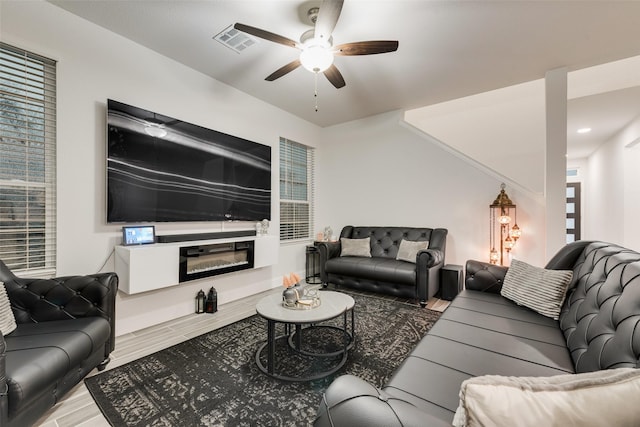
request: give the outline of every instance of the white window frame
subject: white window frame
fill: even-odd
[[[315,157],[314,148],[280,137],[280,158],[279,162],[280,170],[280,242],[289,242],[307,241],[313,238],[314,222],[314,175]],[[306,183],[299,174],[295,174],[296,166],[300,167],[302,162],[306,162]],[[296,185],[300,190],[300,185],[306,185],[306,197],[302,197],[299,191],[291,190]]]
[[[56,62],[4,43],[0,43],[0,158],[0,210],[0,259],[17,274],[27,272],[31,276],[48,276],[55,274],[56,264]]]

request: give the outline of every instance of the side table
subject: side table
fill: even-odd
[[[306,246],[305,280],[307,284],[321,284],[320,275],[320,256],[319,249],[312,245]]]
[[[446,264],[441,268],[440,273],[441,277],[440,284],[441,299],[452,301],[463,288],[463,267],[460,265]]]

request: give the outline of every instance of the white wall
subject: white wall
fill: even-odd
[[[624,238],[623,242],[624,246],[640,252],[640,219],[640,166],[640,126],[640,117],[631,126],[626,129],[629,131],[629,138],[623,139],[627,142],[624,149],[625,154],[624,177]]]
[[[414,126],[470,157],[489,167],[501,175],[509,177],[523,187],[534,193],[543,194],[545,181],[544,170],[545,162],[545,80],[541,79],[407,111],[405,115],[406,120]]]
[[[2,41],[57,60],[58,147],[57,156],[57,243],[59,275],[94,273],[100,268],[120,239],[120,226],[106,224],[105,204],[106,100],[110,98],[206,127],[272,146],[272,160],[275,167],[272,177],[272,234],[278,234],[279,192],[277,167],[279,158],[278,145],[281,136],[312,146],[317,146],[320,128],[208,77],[41,0],[24,2],[0,2]],[[215,285],[222,303],[278,285],[282,274],[291,271],[302,273],[304,266],[304,245],[282,245],[278,266],[218,276],[212,280],[202,280],[136,296],[117,295],[117,335],[193,312],[195,295],[198,289]],[[157,224],[158,234],[181,232],[217,231],[250,226],[254,224],[203,223],[183,225]],[[109,257],[104,271],[113,270],[113,257]]]
[[[546,252],[548,259],[566,244],[566,165],[567,143],[567,68],[560,68],[549,71],[545,74],[545,100],[546,132],[544,174],[544,190],[546,222],[545,232]]]
[[[483,171],[447,150],[436,140],[402,123],[402,114],[394,112],[371,117],[323,129],[323,142],[317,154],[317,186],[318,192],[317,229],[330,225],[337,236],[345,225],[382,225],[440,227],[448,229],[446,263],[465,265],[467,259],[488,260],[489,247],[489,207],[500,191],[501,178]],[[536,265],[545,265],[544,240],[537,237],[544,235],[544,206],[527,192],[513,187],[506,181],[508,194],[518,206],[518,223],[524,233],[513,252],[514,257]]]
[[[636,221],[640,216],[640,171],[638,167],[640,163],[640,155],[638,145],[628,148],[627,146],[640,138],[640,116],[604,144],[588,158],[587,177],[587,183],[584,190],[585,196],[585,208],[586,214],[583,222],[584,228],[583,239],[587,240],[594,239],[607,241],[619,244],[640,251],[640,230]]]

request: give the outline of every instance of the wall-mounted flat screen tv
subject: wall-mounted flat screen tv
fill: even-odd
[[[107,223],[207,221],[256,221],[271,218],[271,147],[216,131],[112,100],[108,100],[107,107],[108,146],[107,161]]]

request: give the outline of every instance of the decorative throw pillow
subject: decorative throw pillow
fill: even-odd
[[[371,257],[370,241],[369,237],[362,239],[357,239],[341,238],[341,252],[340,256]]]
[[[501,291],[501,295],[520,305],[527,307],[543,315],[557,320],[566,296],[567,288],[572,278],[573,272],[569,270],[549,270],[533,266],[518,260],[514,259],[507,271]]]
[[[0,282],[0,330],[4,336],[5,336],[14,331],[17,327],[12,309],[11,308],[9,299],[3,282]]]
[[[640,369],[628,368],[620,368],[579,374],[571,374],[548,377],[508,377],[493,375],[482,376],[469,379],[462,383],[460,391],[460,404],[453,419],[453,425],[457,427],[494,426],[516,426],[520,427],[555,426],[572,426],[588,427],[611,426],[637,426],[640,420],[640,415],[635,404],[630,402],[630,396],[640,396]]]
[[[396,259],[413,263],[417,263],[416,262],[417,253],[421,250],[427,249],[430,241],[410,241],[402,239],[400,243]]]

